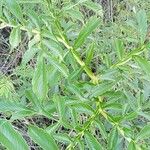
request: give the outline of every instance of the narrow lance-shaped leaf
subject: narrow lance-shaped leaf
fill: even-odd
[[[101,95],[110,90],[114,84],[110,82],[104,82],[96,86],[92,89],[90,93],[91,93],[90,97],[93,98],[91,97],[96,97]]]
[[[114,127],[111,131],[111,132],[108,139],[108,145],[109,149],[114,150],[116,150],[117,146],[118,138],[118,131],[116,127]]]
[[[94,53],[94,43],[92,43],[87,51],[86,56],[86,60],[85,61],[87,65],[90,63],[93,57]]]
[[[9,40],[10,46],[11,44],[11,49],[13,49],[17,47],[21,41],[21,31],[19,27],[15,28],[13,28],[10,34]]]
[[[61,96],[56,95],[55,94],[53,99],[56,105],[59,115],[60,120],[63,121],[65,118],[65,103],[63,98],[61,98]]]
[[[35,35],[34,38],[29,41],[28,48],[25,52],[22,59],[22,65],[26,65],[34,56],[39,50],[37,46],[35,46],[39,44],[37,43],[41,40],[40,39],[39,35]]]
[[[58,150],[58,148],[55,142],[55,141],[51,135],[49,134],[44,130],[35,126],[31,125],[30,125],[28,129],[28,133],[29,135],[33,140],[34,141],[42,148],[45,150],[50,150],[50,149],[54,150]]]
[[[122,40],[118,39],[116,39],[114,43],[114,46],[118,56],[118,57],[120,61],[123,57],[124,53],[124,46]]]
[[[88,146],[89,149],[92,150],[102,150],[103,149],[101,145],[97,140],[91,133],[87,132],[86,131],[85,136],[86,142]]]
[[[5,112],[10,111],[11,112],[18,111],[22,111],[27,110],[25,111],[29,111],[31,110],[27,108],[23,105],[17,102],[4,101],[0,101],[0,112]]]
[[[6,1],[8,8],[13,15],[21,22],[23,22],[23,16],[21,8],[17,2],[16,0],[6,0]]]
[[[139,10],[141,11],[137,12],[136,17],[138,25],[138,29],[137,27],[139,33],[139,37],[141,41],[141,43],[142,45],[145,40],[145,38],[147,34],[148,25],[147,22],[147,16],[145,10]]]
[[[150,77],[150,63],[145,59],[139,56],[135,56],[133,57],[134,59],[139,65],[144,72]]]
[[[79,34],[78,38],[76,39],[73,47],[75,48],[73,49],[76,49],[80,47],[84,42],[85,40],[94,30],[95,29],[99,26],[97,25],[100,25],[100,21],[99,18],[93,17],[91,17],[88,22],[85,26],[81,31]]]
[[[46,52],[45,57],[47,57],[50,64],[54,66],[54,67],[58,69],[58,71],[62,73],[65,77],[68,77],[68,71],[69,73],[68,69],[65,64],[64,64],[60,62],[59,61],[59,60],[53,57],[48,53],[47,54]]]
[[[37,69],[36,70],[34,74],[33,81],[32,79],[33,90],[37,97],[38,96],[42,102],[46,97],[48,89],[48,82],[47,73],[46,66],[43,55],[41,54],[38,59]]]
[[[10,123],[5,120],[0,119],[0,142],[9,150],[29,150],[29,148],[22,136],[16,131],[15,131]]]
[[[134,142],[132,141],[131,141],[128,146],[127,150],[136,150],[136,146]]]
[[[144,127],[138,134],[136,138],[136,140],[141,140],[146,139],[150,137],[150,124],[149,124],[145,126]]]

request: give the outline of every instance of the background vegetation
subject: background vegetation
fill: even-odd
[[[150,0],[75,0],[1,0],[0,3],[0,103],[0,149],[19,150],[55,150],[59,149],[78,150],[150,150],[150,61],[149,25],[150,15]]]

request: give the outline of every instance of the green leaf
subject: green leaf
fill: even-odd
[[[28,133],[29,135],[33,140],[34,141],[42,148],[45,150],[50,150],[50,149],[54,150],[58,150],[58,148],[55,142],[55,141],[51,135],[49,134],[44,130],[35,126],[31,125],[30,125],[28,129]]]
[[[133,56],[134,60],[138,63],[142,70],[150,77],[150,62],[149,62],[145,59],[139,56]]]
[[[53,137],[59,142],[67,143],[67,144],[71,143],[71,139],[67,134],[63,133],[61,133],[57,134],[59,133],[53,135]]]
[[[83,28],[79,34],[78,38],[76,39],[73,47],[75,49],[79,48],[84,42],[87,37],[100,25],[100,20],[99,19],[95,17],[91,17],[88,22]]]
[[[29,41],[28,46],[27,52],[26,50],[25,52],[22,59],[22,65],[26,65],[34,56],[39,50],[37,46],[36,48],[36,46],[40,40],[39,36],[37,34],[36,37],[35,35],[33,39]]]
[[[16,48],[18,46],[21,41],[21,31],[19,27],[15,28],[13,28],[10,34],[9,41],[10,44],[12,49]]]
[[[149,120],[150,122],[150,113],[144,112],[138,112],[138,116],[139,115]]]
[[[55,41],[51,39],[47,40],[42,40],[42,42],[50,51],[55,57],[59,57],[62,61],[63,59],[62,54],[63,52],[61,46],[59,45],[60,44]]]
[[[92,43],[87,51],[86,56],[86,60],[85,61],[87,65],[90,64],[91,61],[93,57],[94,53],[94,43]]]
[[[137,12],[136,17],[138,25],[137,29],[138,29],[139,35],[140,41],[141,39],[141,44],[143,44],[145,40],[147,34],[148,26],[147,22],[148,22],[147,16],[145,10],[141,10]]]
[[[21,22],[23,22],[23,16],[21,8],[17,2],[15,1],[17,0],[6,0],[6,5],[7,3],[8,8],[13,15]]]
[[[88,146],[89,149],[92,150],[102,150],[103,149],[101,145],[97,140],[91,133],[87,132],[86,131],[85,136],[86,142]]]
[[[0,112],[4,112],[11,111],[11,112],[16,111],[22,111],[27,110],[25,111],[29,111],[31,110],[27,108],[21,104],[17,102],[4,101],[0,101]]]
[[[16,131],[15,131],[10,123],[5,120],[0,119],[0,142],[9,150],[29,150],[29,148],[22,136]]]
[[[131,141],[128,146],[127,150],[136,150],[136,146],[134,142],[132,141]]]
[[[82,113],[93,114],[94,113],[94,109],[89,105],[88,104],[83,102],[75,101],[75,103],[72,102],[72,105],[71,103],[66,106],[70,106],[74,108],[77,112]]]
[[[65,12],[68,13],[71,18],[72,16],[72,19],[76,19],[81,21],[82,23],[83,21],[83,15],[79,10],[74,8],[75,9],[71,9]]]
[[[94,87],[93,88],[90,92],[90,98],[95,97],[102,95],[106,92],[110,90],[112,89],[110,88],[112,88],[114,84],[110,82],[104,82]]]
[[[32,80],[32,87],[33,91],[40,100],[43,101],[45,99],[46,99],[47,94],[48,90],[48,80],[46,66],[43,55],[41,55],[43,54],[39,55],[37,62],[37,66],[36,70],[34,74],[34,76]]]
[[[22,65],[26,65],[34,56],[38,51],[38,48],[33,48],[29,49],[26,51],[25,52],[22,59]]]
[[[97,14],[101,16],[102,18],[103,14],[103,10],[101,5],[99,4],[101,3],[97,3],[92,1],[87,0],[89,1],[87,1],[84,3],[83,4],[83,5],[92,10]]]
[[[60,120],[63,122],[64,119],[65,121],[65,110],[66,112],[65,107],[65,103],[64,99],[60,96],[58,95],[54,95],[53,99],[56,105],[57,110],[59,115]]]
[[[99,128],[100,132],[104,139],[105,138],[106,140],[107,136],[107,133],[104,125],[103,122],[102,122],[99,120],[95,120],[95,123],[98,128]]]
[[[65,64],[59,62],[59,60],[53,57],[48,53],[47,54],[46,52],[45,57],[48,58],[49,63],[53,65],[54,67],[58,69],[58,71],[62,73],[65,77],[68,77],[69,73],[68,69]]]
[[[112,150],[116,150],[118,141],[118,131],[116,127],[115,127],[111,130],[108,140],[108,149]]]
[[[116,39],[114,43],[114,47],[117,53],[119,60],[121,60],[123,58],[124,54],[124,48],[123,41],[119,39]]]
[[[40,31],[40,20],[38,14],[31,10],[28,12],[28,15],[31,20],[31,23],[32,21],[36,28],[38,28]]]
[[[146,125],[145,125],[141,131],[140,131],[136,137],[137,142],[139,140],[141,140],[146,139],[150,137],[150,124]]]
[[[36,114],[36,112],[31,110],[21,110],[23,111],[19,111],[12,114],[11,120],[23,119],[23,118],[27,117],[31,117]]]

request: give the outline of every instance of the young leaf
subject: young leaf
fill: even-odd
[[[19,27],[15,28],[13,28],[10,34],[9,41],[10,44],[12,49],[16,48],[18,46],[21,41],[21,31]]]
[[[10,123],[5,120],[1,119],[0,120],[0,141],[7,149],[12,150],[29,150],[29,148],[22,136],[16,131],[15,131]]]
[[[100,25],[100,20],[99,19],[95,17],[91,17],[88,22],[85,26],[81,31],[79,34],[78,38],[76,39],[73,47],[75,48],[73,49],[76,49],[80,47],[84,42],[87,37]]]
[[[6,5],[7,3],[8,8],[13,15],[21,22],[23,22],[23,16],[21,8],[17,2],[15,1],[17,0],[6,0]]]
[[[138,134],[136,138],[136,140],[141,140],[146,139],[150,137],[150,124],[149,124],[145,126],[144,127]]]
[[[103,149],[102,146],[92,134],[88,132],[86,132],[85,135],[86,142],[88,146],[89,149],[92,150],[102,150]]]
[[[55,141],[52,136],[42,129],[32,125],[30,125],[28,129],[28,133],[29,135],[33,140],[34,141],[42,148],[45,150],[50,150],[50,149],[54,150],[58,150],[58,148],[55,142]]]

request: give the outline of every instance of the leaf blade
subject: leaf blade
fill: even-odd
[[[45,150],[54,149],[54,150],[58,150],[58,148],[52,136],[42,129],[32,125],[30,125],[28,129],[28,133],[33,140],[40,146]]]

